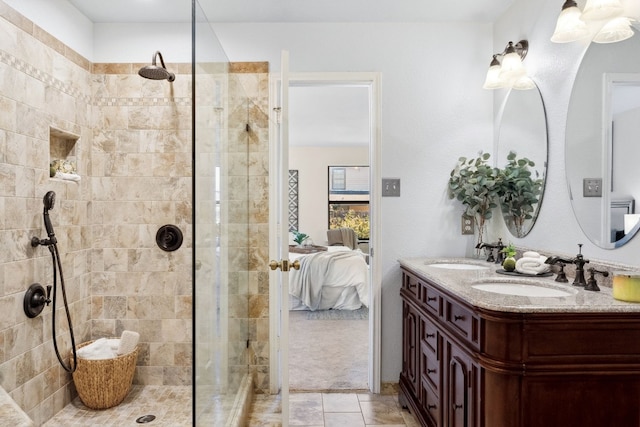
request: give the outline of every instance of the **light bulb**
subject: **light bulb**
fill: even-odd
[[[516,51],[511,42],[510,43],[508,48],[507,48],[505,56],[503,57],[501,65],[500,78],[507,81],[514,81],[526,75],[526,71],[522,63],[521,57]]]

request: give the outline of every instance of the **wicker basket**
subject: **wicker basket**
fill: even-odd
[[[86,407],[93,409],[106,409],[116,406],[124,400],[131,387],[135,370],[138,352],[138,346],[130,353],[110,359],[96,360],[77,358],[77,368],[73,374],[73,380],[81,400]],[[77,349],[92,344],[92,340],[79,345]]]

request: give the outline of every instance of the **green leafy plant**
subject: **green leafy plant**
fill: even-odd
[[[486,221],[492,218],[492,210],[497,207],[496,200],[500,186],[498,180],[500,176],[499,169],[492,167],[487,164],[491,154],[479,152],[479,157],[470,159],[460,157],[457,164],[450,174],[448,185],[448,192],[449,198],[459,200],[465,207],[465,215],[473,217],[478,234],[478,247],[482,242]]]
[[[508,243],[510,244],[508,245],[501,250],[501,252],[505,254],[506,257],[516,257],[514,256],[518,253],[512,243]]]
[[[292,231],[292,232],[294,236],[294,240],[298,245],[302,245],[304,241],[308,238],[309,238],[309,235],[302,233],[298,231]]]
[[[531,220],[536,210],[536,206],[539,202],[542,191],[543,180],[535,170],[535,179],[530,169],[536,166],[534,162],[525,157],[517,159],[517,155],[514,151],[510,151],[507,157],[508,164],[500,171],[500,175],[498,181],[498,193],[503,214],[507,225],[512,224],[516,237],[524,237],[527,231],[525,227],[527,220]]]

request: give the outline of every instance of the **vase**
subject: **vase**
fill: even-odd
[[[480,219],[480,220],[476,217],[474,217],[475,226],[474,235],[476,243],[475,247],[476,251],[476,258],[481,258],[482,254],[482,248],[484,241],[483,239],[485,234],[486,228],[486,224],[484,220]]]

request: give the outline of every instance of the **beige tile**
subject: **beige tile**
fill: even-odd
[[[327,427],[365,427],[365,426],[362,414],[363,413],[358,412],[354,413],[325,413],[325,422],[324,426]]]
[[[318,393],[310,393],[306,394],[291,394],[289,403],[290,409],[289,422],[291,426],[307,426],[316,424],[320,425],[324,425],[324,420],[322,404],[322,395]]]
[[[395,401],[391,400],[376,400],[374,401],[360,402],[360,404],[365,421],[366,424],[404,424],[404,420]]]
[[[324,412],[360,412],[360,405],[356,394],[338,393],[322,393]]]

